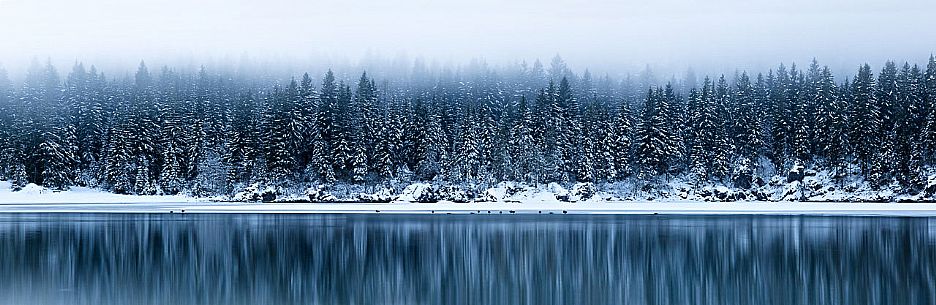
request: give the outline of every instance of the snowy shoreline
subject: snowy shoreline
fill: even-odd
[[[592,196],[588,199],[569,202],[558,200],[553,193],[535,192],[510,200],[458,202],[443,200],[436,202],[418,202],[419,194],[410,193],[385,203],[325,202],[316,203],[304,202],[239,202],[221,201],[225,198],[199,198],[184,196],[153,196],[121,195],[93,189],[76,187],[64,192],[55,192],[32,185],[14,193],[0,182],[0,213],[184,213],[263,213],[389,213],[412,214],[630,214],[711,215],[829,215],[852,216],[914,216],[929,217],[936,216],[936,203],[918,202],[837,202],[749,201],[717,202],[667,199],[652,201],[604,199],[600,196]]]
[[[731,202],[725,203],[703,202],[585,202],[575,203],[553,202],[533,202],[515,203],[493,202],[457,203],[448,202],[428,203],[395,202],[391,203],[345,203],[341,204],[321,203],[223,203],[203,201],[199,202],[148,202],[126,203],[60,203],[0,204],[0,213],[220,213],[271,214],[284,213],[307,214],[359,214],[363,213],[416,214],[560,214],[683,215],[793,215],[816,216],[891,216],[914,217],[936,217],[936,204],[920,203],[852,203],[778,202]]]

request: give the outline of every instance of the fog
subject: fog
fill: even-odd
[[[805,63],[814,57],[835,69],[851,71],[859,64],[868,62],[877,67],[887,59],[922,63],[936,48],[936,1],[928,0],[661,0],[651,1],[511,0],[440,1],[436,0],[319,0],[313,1],[279,0],[0,0],[0,61],[12,74],[23,73],[30,60],[49,58],[61,68],[77,60],[98,65],[119,75],[132,68],[142,59],[158,64],[197,65],[208,63],[235,63],[246,58],[256,62],[273,61],[304,67],[355,64],[375,57],[390,60],[422,58],[431,63],[458,64],[480,57],[493,64],[510,64],[521,60],[546,62],[556,54],[561,54],[574,69],[616,73],[639,70],[649,64],[656,71],[680,73],[691,66],[698,71],[719,73],[739,69],[762,70],[783,62]]]

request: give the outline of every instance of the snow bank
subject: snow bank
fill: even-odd
[[[897,216],[936,216],[936,204],[925,203],[821,202],[705,202],[668,198],[655,201],[621,200],[620,194],[598,191],[599,186],[585,184],[573,185],[570,191],[557,184],[534,186],[512,183],[499,184],[481,193],[475,200],[460,202],[441,200],[437,202],[420,202],[416,199],[432,196],[459,194],[465,191],[425,183],[409,185],[396,201],[379,203],[344,203],[340,202],[318,203],[279,203],[211,202],[183,196],[143,196],[119,195],[78,187],[68,191],[56,192],[34,185],[28,185],[18,192],[11,191],[9,182],[0,182],[0,212],[22,212],[26,213],[45,212],[188,213],[411,213],[508,214],[703,214],[711,215],[742,214],[799,215],[874,215]],[[727,194],[738,191],[725,186],[706,186],[710,191]],[[815,193],[807,176],[804,188],[796,190],[808,196]],[[563,192],[570,197],[578,196],[577,201],[563,201],[555,195]],[[380,199],[393,198],[388,189],[381,189]],[[839,189],[820,195],[826,198],[837,198]],[[782,182],[780,190],[797,189]],[[677,187],[685,186],[685,182],[676,182]],[[779,196],[787,191],[781,191],[770,196]],[[625,183],[614,187],[629,188]],[[596,191],[586,200],[593,187]],[[256,194],[264,193],[257,187]],[[817,179],[824,180],[820,172]],[[936,176],[932,182],[936,189]]]
[[[691,175],[658,177],[644,180],[632,179],[615,183],[539,184],[527,184],[515,182],[503,182],[493,185],[455,185],[438,181],[391,185],[351,185],[275,187],[253,184],[224,199],[248,206],[262,202],[271,207],[286,203],[305,204],[303,211],[335,205],[334,209],[352,211],[362,206],[369,210],[375,205],[390,209],[401,206],[414,207],[426,207],[430,210],[440,210],[446,207],[467,207],[482,206],[490,208],[569,209],[590,210],[592,206],[608,211],[624,211],[643,206],[640,210],[651,211],[650,205],[674,204],[670,210],[697,211],[710,208],[715,212],[724,209],[733,213],[764,211],[768,213],[795,213],[799,208],[835,211],[855,209],[853,204],[867,204],[860,211],[895,208],[872,203],[919,202],[918,206],[893,206],[898,209],[909,207],[926,210],[936,206],[936,188],[936,173],[915,189],[905,189],[895,182],[890,185],[873,185],[859,176],[842,174],[832,171],[795,164],[789,169],[776,171],[773,175],[754,173],[741,179],[727,179],[715,182],[707,180],[701,182]],[[33,184],[27,185],[17,192],[12,191],[10,182],[2,181],[0,185],[0,204],[117,203],[174,203],[205,202],[211,200],[180,196],[143,196],[119,195],[86,188],[77,187],[61,192],[52,191]],[[824,202],[830,205],[795,205],[791,202]]]
[[[28,184],[19,191],[14,192],[11,188],[11,183],[3,180],[0,184],[0,204],[48,203],[139,203],[143,202],[150,203],[179,203],[203,201],[192,197],[182,196],[148,196],[122,195],[81,187],[73,187],[67,191],[53,191],[34,184]]]
[[[264,203],[151,203],[55,204],[48,203],[9,205],[0,205],[0,211],[26,213],[57,212],[137,213],[363,213],[443,214],[483,214],[543,214],[558,217],[567,214],[630,214],[693,215],[830,215],[851,216],[855,215],[878,216],[936,216],[936,205],[924,203],[864,203],[766,202],[628,202],[589,201],[572,203],[553,200],[544,202],[535,201],[515,202],[482,202],[460,203],[449,202],[427,203]]]

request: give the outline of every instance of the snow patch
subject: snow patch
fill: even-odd
[[[149,195],[145,196],[131,195],[121,195],[84,187],[72,187],[68,190],[64,191],[54,191],[35,184],[28,184],[18,191],[12,191],[12,182],[4,181],[0,183],[0,204],[65,203],[171,203],[203,202],[211,200],[207,198],[201,199],[181,195],[171,196],[165,196]]]

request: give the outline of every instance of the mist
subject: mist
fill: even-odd
[[[190,66],[235,64],[246,59],[257,64],[272,63],[301,70],[340,65],[357,65],[373,60],[404,61],[419,59],[439,65],[461,64],[479,58],[498,66],[539,59],[545,62],[558,53],[577,71],[588,68],[596,72],[616,75],[638,71],[649,65],[663,74],[680,74],[690,67],[702,73],[729,73],[739,69],[764,70],[782,62],[806,63],[814,57],[836,71],[852,73],[865,61],[877,67],[887,60],[922,62],[935,50],[936,2],[927,0],[886,1],[878,0],[771,1],[711,0],[614,1],[534,0],[500,1],[440,1],[418,0],[365,1],[214,0],[194,1],[177,0],[0,0],[0,62],[15,76],[23,73],[31,60],[48,58],[62,68],[76,61],[97,65],[114,76],[132,71],[141,60],[158,65]]]

